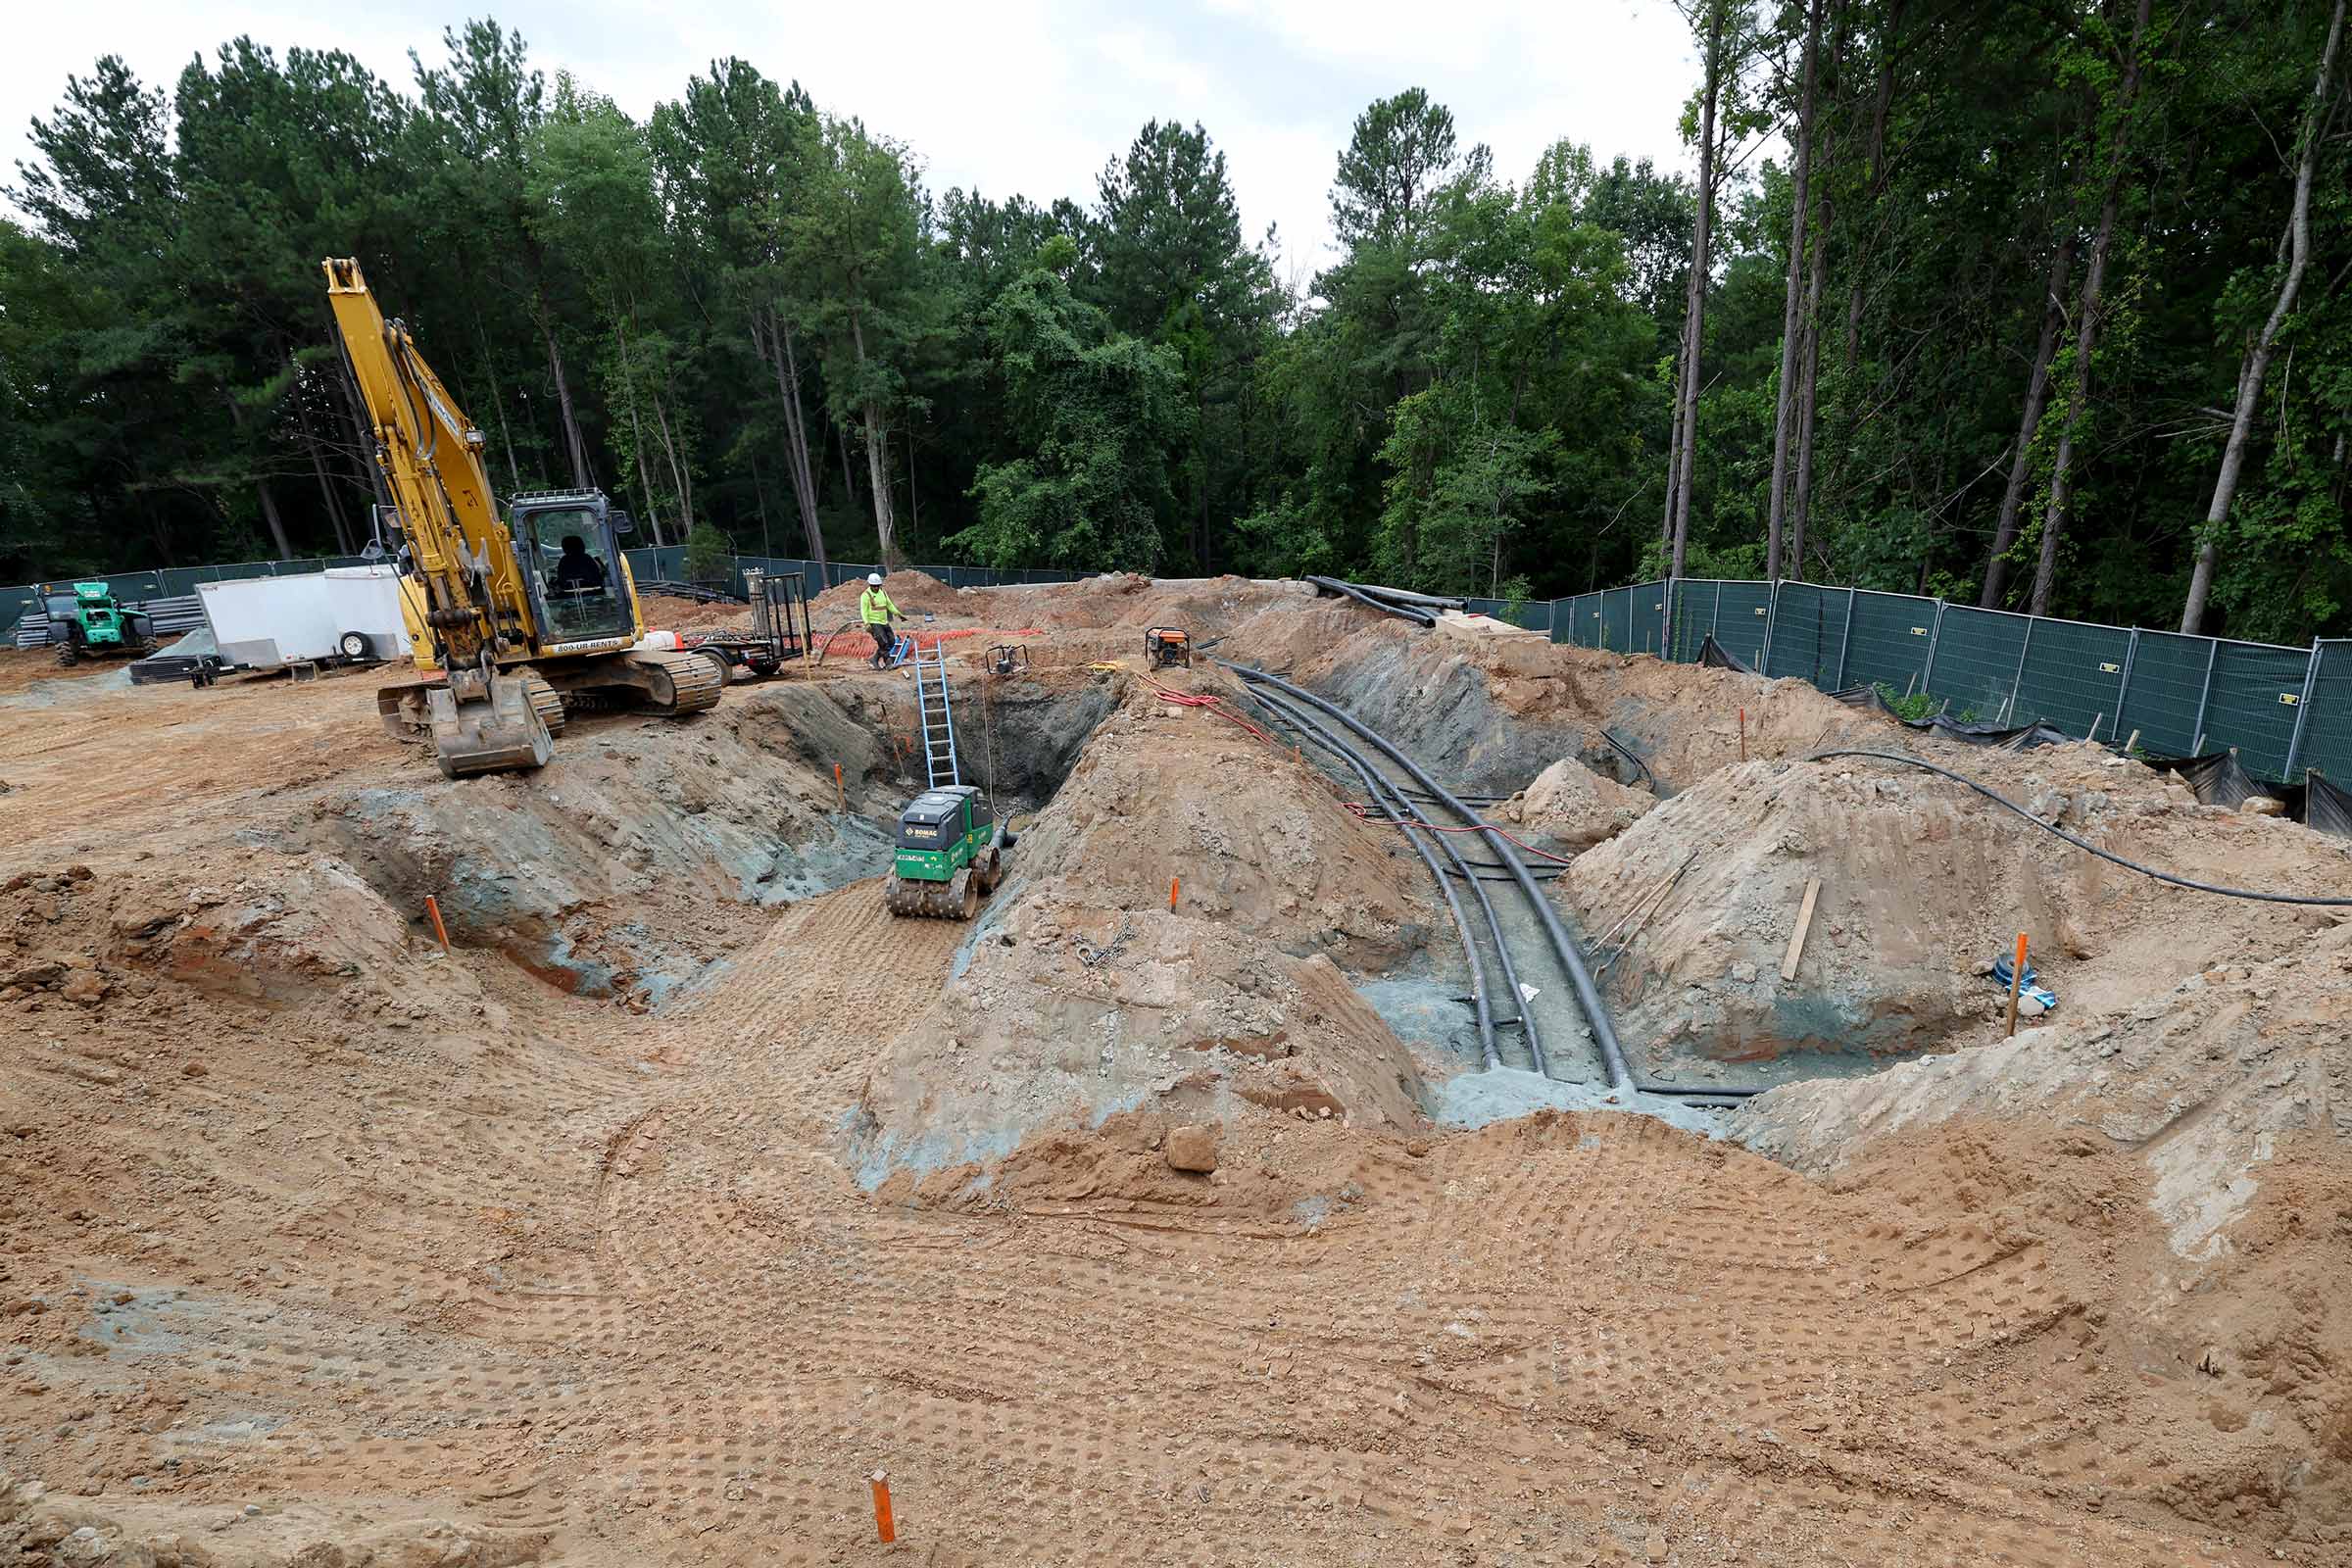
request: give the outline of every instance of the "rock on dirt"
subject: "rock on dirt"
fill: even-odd
[[[1548,765],[1511,804],[1509,814],[1528,828],[1574,850],[1586,850],[1620,834],[1658,803],[1652,796],[1595,772],[1576,757],[1566,757]]]
[[[1167,1164],[1174,1170],[1205,1174],[1218,1168],[1218,1150],[1215,1129],[1202,1125],[1190,1125],[1172,1129],[1167,1136],[1164,1153]]]

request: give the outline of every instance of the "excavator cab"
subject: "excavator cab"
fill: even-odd
[[[510,506],[511,528],[540,622],[545,652],[568,652],[583,643],[637,640],[636,613],[620,560],[620,519],[600,492],[541,492],[516,498]]]

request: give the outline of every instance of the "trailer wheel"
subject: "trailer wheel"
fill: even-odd
[[[344,659],[354,662],[366,661],[371,657],[371,647],[366,635],[356,631],[345,631],[338,640],[338,648]]]
[[[717,674],[718,683],[722,689],[732,682],[734,672],[729,658],[721,651],[706,648],[694,650],[712,664]]]

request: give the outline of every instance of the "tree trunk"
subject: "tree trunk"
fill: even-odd
[[[1721,87],[1725,0],[1710,0],[1709,33],[1706,54],[1706,75],[1700,129],[1700,159],[1690,290],[1686,300],[1689,329],[1683,396],[1683,431],[1669,578],[1679,580],[1684,574],[1692,485],[1694,481],[1700,364],[1715,174],[1715,122]]]
[[[1802,316],[1803,351],[1798,393],[1795,473],[1790,509],[1789,574],[1799,579],[1806,577],[1805,553],[1815,467],[1815,439],[1822,328],[1821,305],[1825,294],[1827,257],[1836,210],[1829,171],[1835,170],[1836,122],[1834,119],[1816,130],[1812,159],[1823,177],[1816,182],[1810,270]],[[1849,0],[1837,0],[1835,38],[1831,52],[1830,101],[1835,104],[1842,83],[1851,35],[1852,6]]]
[[[1787,496],[1795,412],[1795,384],[1801,365],[1800,335],[1804,293],[1809,279],[1806,254],[1819,42],[1823,0],[1808,0],[1798,115],[1791,165],[1792,204],[1784,307],[1784,328],[1776,411],[1774,457],[1768,512],[1767,580],[1781,577]]]
[[[623,384],[623,398],[629,418],[632,442],[633,471],[641,503],[645,509],[657,549],[666,546],[647,464],[642,422],[634,388],[634,379],[626,339],[616,320],[614,330],[619,343],[619,361]]]
[[[681,543],[690,535],[694,527],[694,518],[689,468],[681,461],[659,387],[653,387],[649,391],[664,455],[679,503]]]
[[[747,454],[748,463],[755,484],[755,497],[761,529],[761,555],[763,559],[770,558],[772,554],[769,530],[769,515],[768,501],[761,472],[755,455]]]
[[[1997,610],[2005,591],[2009,568],[2007,556],[2016,543],[2022,507],[2030,475],[2033,444],[2046,406],[2051,369],[2064,320],[2063,295],[2071,276],[2077,243],[2074,212],[2066,215],[2067,229],[2054,258],[2045,290],[2044,311],[2009,476],[1987,560],[1980,607]]]
[[[1896,39],[1903,8],[1900,0],[1891,0],[1879,32],[1880,72],[1875,95],[1868,165],[1868,177],[1861,216],[1866,220],[1877,211],[1886,172],[1886,143],[1893,91]],[[1849,373],[1857,361],[1864,301],[1864,265],[1870,247],[1866,244],[1855,247],[1841,365]]]
[[[279,560],[292,560],[293,553],[280,515],[265,475],[257,469],[254,480],[259,505]],[[231,416],[232,427],[242,433],[246,425],[245,414],[232,391],[223,386],[222,391]]]
[[[787,466],[802,522],[809,558],[822,566],[826,561],[822,528],[817,512],[817,491],[807,432],[798,372],[795,335],[770,309],[768,316],[768,344],[785,418]]]
[[[2304,123],[2289,221],[2289,262],[2273,308],[2242,368],[2233,418],[2208,513],[2180,630],[2194,634],[2201,626],[2218,559],[2218,546],[2240,476],[2262,387],[2279,332],[2292,312],[2309,260],[2311,244],[2311,195],[2331,76],[2345,18],[2346,0],[2336,0]]]
[[[1686,317],[1678,347],[1672,413],[1670,418],[1670,441],[1666,466],[1660,545],[1671,550],[1679,483],[1681,447],[1684,433],[1682,388],[1688,369],[1690,327],[1690,322],[1687,286]]]
[[[836,423],[836,433],[841,459],[844,465],[844,477],[845,493],[849,507],[854,511],[858,509],[860,505],[856,489],[856,468],[849,445],[849,429],[846,423]]]
[[[1789,575],[1802,580],[1807,574],[1804,561],[1815,462],[1814,450],[1820,352],[1820,310],[1825,284],[1827,240],[1832,213],[1832,200],[1826,190],[1822,191],[1802,320],[1804,341],[1798,392],[1795,472],[1789,521]]]
[[[348,519],[324,463],[319,441],[302,400],[302,389],[298,379],[295,389],[295,401],[298,419],[322,501],[337,541],[338,553],[347,556],[356,554]]]
[[[584,442],[579,429],[560,349],[551,319],[546,313],[545,302],[541,298],[538,319],[557,391],[564,435],[570,460],[575,488],[589,489],[592,482]]]
[[[886,571],[897,565],[893,501],[888,472],[887,429],[878,399],[869,396],[863,403],[863,437],[868,465],[869,489],[871,493],[881,565]],[[853,344],[859,365],[864,366],[866,359],[859,314],[854,309],[850,317]]]
[[[2109,151],[2110,163],[2099,220],[2079,304],[2074,389],[2054,459],[2048,503],[2045,510],[2038,564],[2029,609],[2034,615],[2046,615],[2053,593],[2059,549],[2072,501],[2076,434],[2089,403],[2105,273],[2125,177],[2133,109],[2141,72],[2141,51],[2151,14],[2152,0],[2139,0],[2117,106],[2117,122]]]
[[[477,308],[474,312],[478,337],[481,342],[485,379],[499,422],[503,446],[510,467],[510,479],[512,490],[518,493],[523,489],[507,416],[496,378],[495,358]]]

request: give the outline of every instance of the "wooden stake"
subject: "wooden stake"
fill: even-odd
[[[837,794],[837,809],[841,810],[846,812],[846,795],[844,789],[842,765],[837,762],[833,767],[836,782]]]
[[[2014,1038],[2028,949],[2028,934],[2021,931],[2018,935],[2013,961],[2013,976],[2007,1010],[2006,1036]]]
[[[895,1519],[886,1470],[878,1470],[869,1478],[878,1539],[885,1544],[895,1543]]]
[[[2094,716],[2094,721],[2085,737],[2086,742],[2094,742],[2097,734],[2104,717],[2104,712],[2102,710]]]
[[[2130,735],[2124,746],[2124,752],[2128,755],[2136,750],[2141,732],[2135,728]]]
[[[1739,710],[1740,750],[1740,760],[1743,764],[1747,760],[1747,754],[1744,725],[1744,708],[1740,707]]]
[[[1822,884],[1819,878],[1808,879],[1797,918],[1781,968],[1782,978],[1786,981],[1794,981]]]
[[[423,900],[430,923],[441,946],[446,954],[451,951],[451,946],[442,917],[434,896],[427,894]]]

